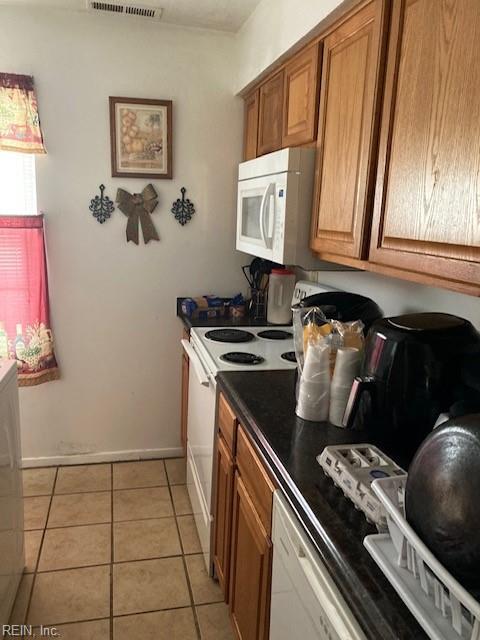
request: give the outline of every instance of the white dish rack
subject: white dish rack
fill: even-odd
[[[407,475],[378,479],[372,483],[372,488],[385,509],[389,533],[368,535],[364,540],[364,545],[382,570],[390,582],[427,634],[433,640],[480,640],[480,603],[473,598],[443,566],[429,550],[405,519],[405,490]]]

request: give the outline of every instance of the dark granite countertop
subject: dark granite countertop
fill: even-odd
[[[217,379],[219,388],[223,390],[242,423],[253,437],[283,492],[300,519],[343,596],[369,639],[376,640],[403,640],[426,639],[426,635],[375,563],[363,545],[365,534],[376,533],[375,529],[322,471],[316,459],[326,445],[367,442],[381,446],[361,432],[349,431],[324,423],[305,422],[295,416],[294,371],[243,372],[219,372]],[[399,460],[395,453],[383,447],[384,451],[404,467],[406,461]]]
[[[180,318],[187,329],[191,329],[193,327],[227,327],[268,326],[269,324],[265,319],[260,321],[252,319],[251,317],[247,315],[239,318],[223,317],[219,318],[212,318],[205,320],[197,319],[193,319],[183,314],[181,307],[181,303],[184,298],[177,298],[177,316]]]

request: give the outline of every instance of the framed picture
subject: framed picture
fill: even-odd
[[[172,102],[167,100],[141,99],[118,97],[109,97],[110,109],[111,159],[113,177],[134,177],[158,179],[172,179]]]

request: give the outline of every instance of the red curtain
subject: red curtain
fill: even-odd
[[[58,378],[58,368],[54,353],[52,333],[49,322],[49,308],[44,236],[43,216],[0,216],[0,358],[13,358],[17,360],[19,382],[20,386],[28,386]]]

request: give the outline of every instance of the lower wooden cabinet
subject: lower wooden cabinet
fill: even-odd
[[[229,605],[231,619],[238,640],[267,640],[269,631],[272,548],[271,536],[274,483],[258,452],[255,444],[235,415],[224,395],[220,393],[218,398],[214,477],[215,492],[213,515],[214,519],[213,544],[213,555],[215,570],[226,601]]]
[[[230,609],[233,625],[240,640],[264,640],[268,639],[272,551],[272,543],[264,528],[253,503],[238,472],[235,475],[233,498],[233,514],[230,582]]]
[[[234,464],[232,455],[222,436],[217,436],[216,478],[215,522],[214,535],[214,567],[227,603],[229,598],[229,577],[232,507],[234,472]]]

